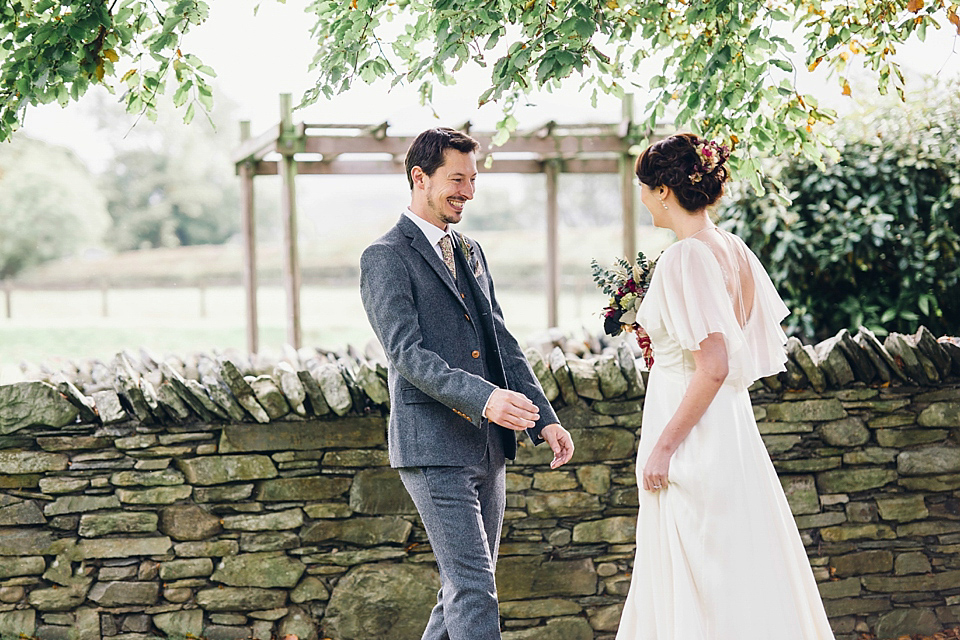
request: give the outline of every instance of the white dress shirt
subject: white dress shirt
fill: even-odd
[[[451,236],[451,242],[453,238],[450,232],[449,225],[446,231],[439,228],[415,214],[408,208],[402,212],[418,226],[434,249],[439,257],[443,259],[442,251],[439,245],[439,241],[446,235]]]

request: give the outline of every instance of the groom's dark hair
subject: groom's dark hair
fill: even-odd
[[[424,131],[414,140],[407,152],[405,160],[405,167],[409,185],[413,190],[413,179],[411,174],[413,167],[419,166],[427,176],[432,176],[443,163],[445,150],[454,149],[463,153],[477,152],[481,146],[477,141],[465,133],[447,127],[439,127]]]

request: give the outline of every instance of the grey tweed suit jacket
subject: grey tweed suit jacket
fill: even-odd
[[[535,445],[543,442],[539,432],[548,424],[559,422],[515,338],[507,331],[482,249],[477,242],[454,232],[455,249],[465,258],[469,252],[469,273],[460,275],[474,291],[481,317],[472,317],[449,270],[414,222],[402,214],[398,224],[368,247],[361,256],[361,295],[366,314],[389,359],[388,381],[391,407],[387,438],[391,467],[462,466],[478,463],[484,455],[490,428],[503,439],[506,458],[516,458],[516,440],[514,432],[489,422],[481,416],[490,395],[498,386],[483,377],[484,364],[496,370],[488,372],[490,379],[503,381],[507,388],[524,394],[538,406],[540,416],[535,426],[527,431]],[[482,354],[480,332],[486,330],[488,348],[495,353]]]

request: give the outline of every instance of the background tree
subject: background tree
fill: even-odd
[[[855,330],[862,324],[882,335],[889,331],[914,332],[918,324],[924,324],[936,335],[960,334],[960,167],[960,81],[940,86],[931,79],[925,89],[909,96],[905,105],[887,101],[846,120],[837,131],[838,160],[821,168],[801,157],[778,162],[767,174],[782,181],[791,194],[789,205],[769,194],[761,199],[743,192],[721,215],[725,226],[742,236],[768,266],[772,277],[793,312],[789,320],[792,330],[809,338],[824,338],[844,327]]]
[[[82,163],[68,150],[25,138],[0,146],[0,279],[12,277],[24,269],[49,259],[78,254],[86,249],[98,246],[110,222],[104,199],[97,187],[96,180]]]
[[[219,124],[216,132],[204,123],[196,122],[185,127],[176,122],[168,105],[158,106],[161,117],[155,125],[130,127],[133,120],[108,104],[101,104],[97,110],[101,128],[115,130],[114,140],[129,131],[100,178],[112,223],[109,245],[118,250],[223,243],[239,231],[239,187],[230,154],[239,139],[229,134],[234,128],[225,125],[231,120],[232,105],[219,105],[211,114],[211,120]]]
[[[307,8],[317,19],[312,33],[319,43],[312,67],[317,76],[316,86],[304,96],[304,104],[344,91],[357,81],[372,82],[382,79],[418,86],[424,100],[430,102],[434,83],[449,84],[466,64],[489,68],[489,84],[476,87],[477,102],[498,101],[505,111],[499,126],[502,140],[517,124],[510,114],[532,91],[576,83],[585,91],[619,94],[630,89],[641,67],[662,58],[662,70],[650,83],[656,94],[643,113],[648,125],[672,116],[678,126],[733,141],[738,132],[750,131],[733,162],[742,164],[758,189],[759,153],[798,152],[818,161],[825,142],[813,125],[834,120],[834,114],[796,90],[796,80],[805,69],[825,65],[833,70],[848,93],[847,63],[854,58],[876,72],[879,91],[904,89],[901,73],[890,57],[900,44],[948,21],[960,30],[957,0],[865,0],[855,3],[791,0],[622,2],[618,0],[399,0],[316,0]],[[153,116],[167,77],[174,75],[178,87],[173,97],[190,121],[197,105],[209,110],[211,91],[203,76],[213,71],[179,48],[181,36],[208,16],[208,3],[196,0],[82,2],[78,0],[12,0],[0,9],[0,139],[6,138],[21,120],[28,105],[76,99],[93,83],[118,92],[127,109]],[[803,44],[801,69],[794,65],[794,40]],[[475,87],[459,86],[469,96]]]

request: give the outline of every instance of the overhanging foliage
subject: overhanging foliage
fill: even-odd
[[[877,73],[877,88],[903,90],[903,78],[890,57],[905,40],[949,22],[960,29],[956,0],[861,0],[854,2],[791,0],[625,2],[620,0],[315,0],[306,9],[317,18],[312,32],[319,45],[312,66],[317,83],[303,98],[304,105],[343,92],[357,82],[390,81],[418,86],[423,99],[429,103],[435,83],[451,84],[466,65],[480,65],[490,71],[486,86],[459,85],[466,98],[501,103],[505,115],[498,125],[504,139],[517,124],[512,115],[515,106],[537,88],[550,90],[572,83],[593,94],[653,89],[654,96],[643,113],[647,126],[671,116],[678,125],[714,138],[739,139],[740,151],[734,159],[749,177],[758,174],[760,154],[800,153],[819,162],[826,141],[815,125],[832,121],[835,115],[796,90],[796,78],[806,71],[791,62],[793,47],[784,34],[799,34],[807,67],[830,66],[847,92],[846,63],[855,58]],[[179,49],[182,35],[208,17],[208,3],[200,0],[114,0],[107,2],[17,0],[0,4],[0,140],[10,137],[29,105],[76,100],[94,83],[117,92],[128,110],[154,116],[157,98],[172,75],[176,89],[173,98],[190,121],[198,105],[208,111],[213,96],[203,76],[213,70]],[[634,87],[635,79],[655,54],[665,62],[649,87]]]

